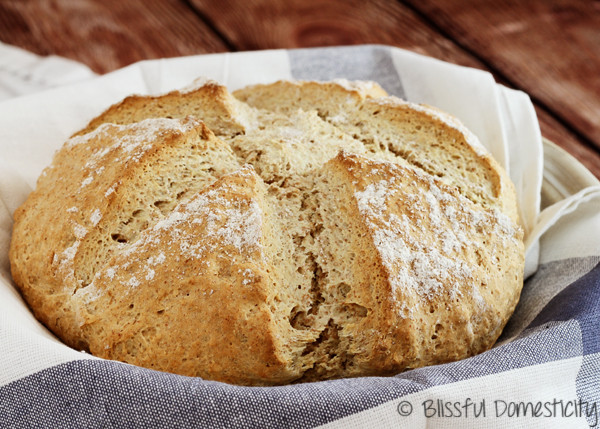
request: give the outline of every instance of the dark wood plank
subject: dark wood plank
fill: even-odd
[[[38,54],[56,54],[85,63],[95,71],[101,73],[113,70],[140,60],[212,52],[228,51],[226,43],[205,24],[182,0],[147,0],[139,1],[105,0],[101,1],[85,0],[3,0],[0,4],[0,38],[2,42],[18,46]]]
[[[592,144],[600,149],[600,2],[585,0],[498,0],[494,1],[466,0],[455,2],[440,0],[405,0],[435,23],[442,32],[448,35],[498,71],[515,85],[527,92]]]
[[[546,138],[557,144],[568,152],[573,156],[598,178],[600,179],[600,155],[596,149],[587,145],[576,135],[557,122],[557,120],[544,109],[536,105],[536,111],[542,134]]]
[[[266,0],[221,0],[217,2],[209,0],[188,0],[207,21],[226,39],[239,50],[248,50],[346,45],[375,43],[399,46],[444,60],[467,66],[476,66],[480,64],[469,55],[458,49],[453,43],[424,24],[420,17],[410,9],[395,2],[386,0],[288,0],[284,1]]]

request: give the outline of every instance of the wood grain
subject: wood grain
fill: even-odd
[[[406,0],[416,9],[433,21],[443,33],[455,40],[503,75],[516,86],[525,90],[537,101],[593,145],[600,149],[600,2],[585,0],[524,1],[518,0],[465,0],[458,2],[438,0]]]
[[[382,0],[289,0],[285,1],[263,0],[222,0],[217,3],[209,0],[189,0],[189,2],[228,42],[239,50],[247,50],[367,44],[386,44],[400,47],[466,66],[475,66],[479,63],[471,56],[456,48],[451,41],[432,30],[410,9],[394,1]]]
[[[595,147],[591,147],[584,142],[575,134],[566,128],[544,109],[535,105],[542,135],[564,149],[577,159],[581,163],[597,177],[600,179],[600,155]]]
[[[226,45],[184,2],[177,0],[111,1],[33,0],[3,0],[0,4],[0,38],[2,42],[15,45],[41,55],[56,54],[85,63],[97,72],[104,73],[140,60],[212,52],[222,52],[228,50]]]

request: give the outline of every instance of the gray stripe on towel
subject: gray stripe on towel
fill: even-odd
[[[380,84],[389,94],[404,98],[405,94],[400,77],[397,72],[391,56],[390,47],[374,45],[359,45],[346,47],[298,49],[288,51],[291,65],[291,70],[293,78],[301,80],[319,80],[323,81],[341,78],[352,80],[371,80]]]

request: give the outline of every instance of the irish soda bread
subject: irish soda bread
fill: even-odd
[[[10,255],[13,277],[36,316],[68,345],[101,357],[175,373],[246,385],[268,385],[342,377],[395,374],[403,370],[461,359],[486,350],[494,344],[517,302],[523,282],[523,243],[514,191],[506,174],[461,123],[441,111],[388,96],[376,83],[339,81],[327,82],[284,82],[248,87],[233,93],[213,81],[200,81],[186,89],[155,97],[131,96],[106,111],[64,144],[40,177],[35,191],[16,212]]]

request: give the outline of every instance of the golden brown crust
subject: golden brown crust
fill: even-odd
[[[103,113],[63,146],[40,178],[36,189],[16,212],[10,255],[13,277],[36,316],[69,345],[100,356],[161,370],[239,384],[265,385],[363,375],[389,375],[411,368],[461,359],[488,349],[496,340],[516,304],[522,285],[523,245],[514,192],[506,174],[457,120],[430,107],[410,104],[388,96],[377,84],[343,82],[281,82],[242,89],[232,97],[224,87],[211,81],[158,97],[131,96]]]
[[[233,135],[243,132],[245,128],[243,113],[245,106],[232,97],[225,87],[213,81],[205,81],[186,90],[176,90],[160,96],[150,96],[132,95],[112,106],[96,118],[92,119],[86,127],[74,135],[82,135],[92,131],[103,123],[129,124],[150,118],[184,118],[188,116],[194,116],[201,120],[214,132],[218,135]]]
[[[363,353],[365,371],[386,368],[397,371],[409,368],[445,362],[480,353],[493,345],[514,308],[519,296],[519,288],[507,288],[505,285],[522,283],[523,247],[521,230],[513,224],[508,216],[497,212],[484,210],[438,179],[401,165],[372,160],[359,155],[342,153],[326,165],[337,180],[344,180],[354,200],[348,215],[363,222],[360,235],[368,237],[368,245],[376,248],[368,252],[377,255],[377,268],[372,267],[369,271],[373,284],[356,293],[371,294],[371,306],[364,304],[375,316],[364,319],[364,324],[351,333],[355,344],[363,344],[371,353]],[[364,334],[372,331],[389,334],[378,337]],[[490,237],[494,237],[494,246],[489,246]]]
[[[246,87],[233,92],[236,98],[252,106],[267,110],[285,110],[289,107],[300,108],[306,111],[315,110],[322,116],[334,116],[337,111],[347,105],[360,103],[368,99],[388,96],[387,92],[377,83],[369,81],[349,81],[342,79],[327,82],[309,81],[292,81],[282,80],[269,84],[259,84]]]
[[[169,370],[181,374],[246,384],[259,384],[265,380],[282,383],[298,377],[289,368],[276,343],[278,330],[268,302],[272,279],[268,257],[263,250],[269,219],[265,215],[264,186],[251,168],[244,168],[219,180],[189,200],[178,205],[166,218],[142,232],[135,244],[113,258],[98,272],[90,285],[77,291],[75,299],[84,335],[93,354],[101,357],[117,359],[145,367]]]
[[[69,140],[55,156],[52,165],[45,170],[38,181],[36,189],[16,212],[10,254],[13,276],[36,315],[52,330],[56,332],[70,345],[81,347],[84,343],[74,320],[70,297],[77,289],[90,283],[96,270],[127,242],[134,242],[139,231],[161,218],[166,210],[191,189],[199,189],[213,181],[216,176],[239,168],[239,164],[226,144],[216,139],[206,126],[193,119],[178,121],[161,119],[154,121],[146,121],[127,127],[106,124],[90,134]],[[220,157],[218,163],[206,165],[207,153]]]

